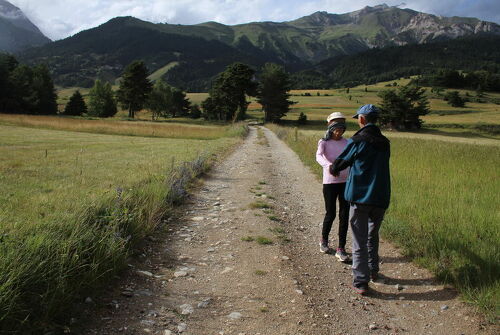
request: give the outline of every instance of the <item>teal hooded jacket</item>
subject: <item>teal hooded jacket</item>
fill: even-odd
[[[349,139],[347,145],[344,150],[335,161],[331,168],[332,175],[336,175],[345,168],[350,167],[350,171],[347,181],[344,195],[346,200],[353,203],[364,204],[370,205],[387,209],[389,205],[391,189],[390,184],[390,170],[389,166],[390,152],[390,142],[381,132],[379,128],[373,124],[367,124]]]

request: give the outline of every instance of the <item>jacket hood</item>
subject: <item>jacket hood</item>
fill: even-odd
[[[366,142],[374,146],[377,150],[382,151],[389,150],[390,146],[390,141],[384,136],[382,134],[379,128],[373,124],[368,124],[355,133],[351,139],[354,143],[361,142]]]

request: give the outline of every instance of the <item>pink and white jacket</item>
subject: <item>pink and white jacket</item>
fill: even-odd
[[[346,169],[340,172],[340,174],[337,178],[330,174],[329,167],[342,152],[347,145],[347,141],[345,138],[341,138],[341,139],[337,141],[333,140],[326,141],[321,138],[318,143],[318,148],[316,154],[316,160],[323,168],[323,184],[328,184],[345,183],[350,169]]]

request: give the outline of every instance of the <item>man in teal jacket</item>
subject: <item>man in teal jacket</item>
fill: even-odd
[[[364,294],[368,291],[368,284],[371,279],[377,279],[379,268],[379,258],[378,254],[379,242],[379,231],[385,212],[389,205],[390,195],[390,173],[389,169],[390,143],[375,124],[378,117],[378,112],[375,106],[369,104],[359,108],[355,116],[361,129],[349,140],[346,147],[331,167],[331,171],[334,176],[339,174],[345,168],[350,167],[350,172],[346,183],[345,198],[350,204],[349,218],[353,239],[353,286],[357,293]]]

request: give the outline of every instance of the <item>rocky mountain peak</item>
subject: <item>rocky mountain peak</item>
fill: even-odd
[[[22,10],[15,6],[9,2],[4,0],[0,0],[0,17],[6,20],[15,26],[38,34],[42,34],[38,28],[30,21],[22,11]]]

